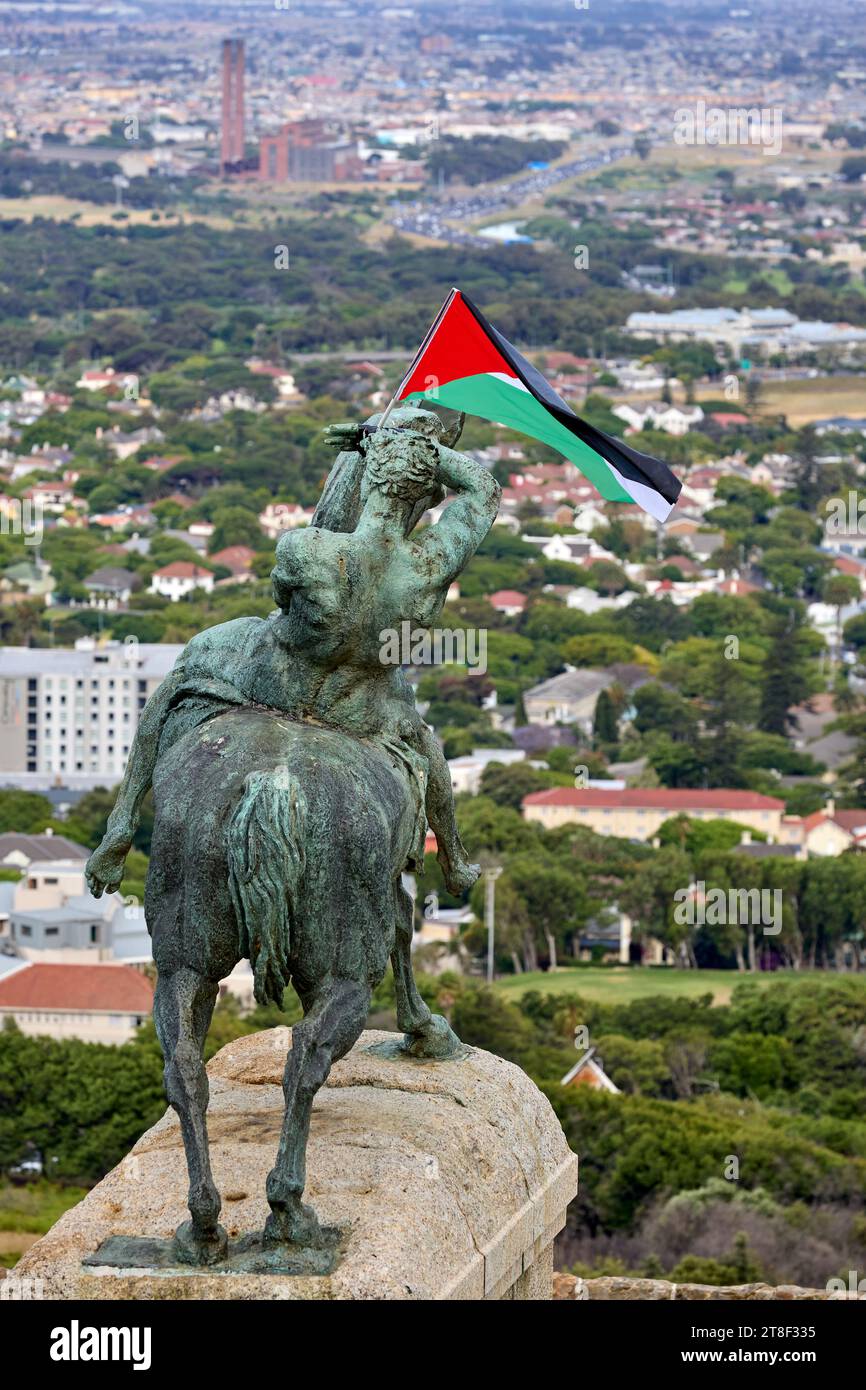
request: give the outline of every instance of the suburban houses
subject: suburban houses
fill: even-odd
[[[127,1042],[150,1016],[153,1002],[153,986],[142,973],[126,965],[96,964],[61,965],[23,962],[17,968],[0,975],[0,1022],[10,1018],[24,1034],[118,1045]]]
[[[636,666],[617,664],[603,670],[577,669],[555,676],[523,693],[524,710],[530,723],[551,725],[562,724],[578,724],[589,732],[600,692],[616,683],[629,693],[649,678],[646,669]]]
[[[866,847],[866,810],[836,810],[832,797],[824,809],[806,817],[785,814],[785,801],[753,792],[733,789],[605,788],[588,786],[584,788],[552,788],[524,797],[523,816],[551,830],[567,824],[577,824],[604,835],[613,835],[644,842],[653,840],[663,823],[679,815],[698,821],[716,820],[733,822],[744,828],[742,847],[761,851],[749,832],[755,832],[771,846],[781,847],[793,854],[826,856]]]

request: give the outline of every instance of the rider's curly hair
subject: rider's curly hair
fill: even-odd
[[[364,443],[366,462],[364,477],[365,490],[374,489],[383,494],[413,503],[436,492],[439,484],[437,446],[433,441],[419,434],[402,431],[397,432],[377,431],[367,437]]]

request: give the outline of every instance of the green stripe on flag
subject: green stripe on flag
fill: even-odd
[[[634,500],[617,481],[605,459],[562,425],[531,393],[519,387],[514,387],[487,373],[452,380],[428,392],[412,392],[405,400],[419,402],[426,399],[509,427],[549,445],[576,464],[605,500],[630,503]]]

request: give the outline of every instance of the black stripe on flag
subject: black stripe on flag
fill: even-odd
[[[485,317],[475,304],[461,291],[462,300],[519,378],[536,399],[567,429],[612,465],[623,477],[650,487],[672,505],[678,500],[682,485],[667,465],[659,459],[636,450],[621,440],[607,435],[579,417],[553,389],[544,377]]]

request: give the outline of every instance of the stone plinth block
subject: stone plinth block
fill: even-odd
[[[476,1048],[461,1060],[432,1062],[391,1055],[395,1034],[366,1031],[343,1060],[335,1064],[313,1107],[306,1194],[324,1224],[340,1229],[342,1254],[330,1275],[252,1274],[176,1267],[129,1269],[82,1265],[111,1234],[167,1238],[186,1217],[187,1175],[178,1121],[171,1110],[139,1140],[128,1156],[28,1251],[15,1274],[43,1279],[45,1298],[124,1299],[544,1299],[552,1297],[552,1244],[577,1189],[577,1157],[570,1151],[549,1102],[520,1068]],[[211,1061],[208,1122],[215,1179],[223,1199],[222,1220],[231,1238],[261,1229],[269,1210],[264,1193],[266,1176],[273,1165],[283,1115],[282,1074],[291,1032],[280,1028],[245,1037],[224,1047]]]
[[[866,1294],[858,1293],[855,1289],[837,1288],[814,1289],[790,1285],[771,1286],[760,1282],[734,1286],[721,1286],[683,1283],[677,1284],[665,1280],[613,1276],[589,1279],[558,1272],[553,1279],[553,1297],[558,1300],[615,1301],[833,1301],[841,1299],[866,1300]],[[842,1280],[830,1280],[831,1284],[844,1284]]]

